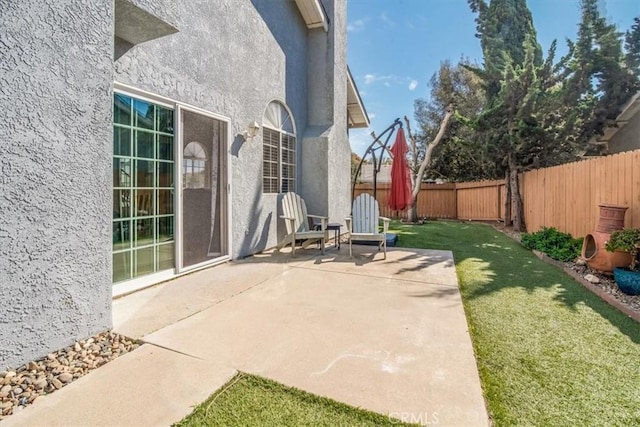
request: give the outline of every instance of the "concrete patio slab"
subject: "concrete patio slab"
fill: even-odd
[[[113,328],[122,334],[132,338],[138,338],[181,320],[255,286],[270,278],[278,275],[292,266],[304,262],[305,258],[293,260],[282,257],[259,258],[242,260],[218,266],[213,269],[200,270],[185,276],[131,294],[113,301]]]
[[[194,406],[205,400],[213,391],[226,383],[237,372],[229,367],[194,358],[151,345],[146,344],[130,353],[126,354],[50,395],[42,397],[30,407],[2,421],[2,426],[141,426],[168,426],[192,412]]]
[[[189,318],[144,337],[146,341],[238,369],[263,376],[356,406],[401,418],[426,421],[437,419],[441,425],[488,425],[476,366],[450,252],[395,249],[389,252],[388,260],[371,262],[359,270],[342,250],[331,255],[333,262],[325,262],[327,256],[299,262],[283,273]],[[366,251],[358,255],[367,258]]]
[[[488,426],[488,420],[451,252],[391,248],[385,262],[374,247],[355,247],[356,257],[349,259],[347,246],[319,255],[317,250],[298,251],[294,260],[289,253],[263,254],[198,272],[113,301],[115,332],[140,338],[147,343],[3,421],[4,425],[168,425],[181,419],[239,370],[261,375],[298,388],[407,421],[448,426]]]

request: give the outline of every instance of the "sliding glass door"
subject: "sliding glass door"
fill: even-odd
[[[182,269],[186,269],[206,263],[228,254],[226,230],[226,207],[227,203],[226,192],[226,123],[209,116],[181,108],[180,113],[181,144],[182,150],[181,240],[182,244]]]

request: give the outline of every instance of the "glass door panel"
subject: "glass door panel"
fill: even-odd
[[[223,148],[226,135],[225,123],[210,117],[185,110],[181,110],[182,134],[182,251],[183,267],[186,268],[227,255],[223,224],[224,223],[223,206],[226,202],[224,195],[225,181]]]

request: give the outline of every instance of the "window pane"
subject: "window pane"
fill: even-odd
[[[113,219],[123,218],[127,218],[131,216],[131,190],[113,190]]]
[[[158,162],[158,187],[173,187],[173,171],[174,163]]]
[[[128,252],[113,254],[113,259],[112,270],[113,278],[112,277],[113,283],[129,279],[131,278],[131,252],[127,251]]]
[[[136,156],[143,158],[154,158],[154,134],[150,132],[136,131]]]
[[[174,218],[173,194],[174,168],[173,110],[130,97],[114,94],[113,159],[113,250],[118,253],[113,254],[113,281],[118,282],[157,271],[161,252],[163,259],[163,269],[172,268],[174,263],[171,247],[173,246]],[[165,216],[160,219],[158,212]],[[163,245],[167,247],[159,249]]]
[[[114,94],[114,123],[127,125],[130,126],[131,124],[131,98],[127,96],[120,94]]]
[[[158,207],[158,215],[174,214],[173,197],[172,190],[158,190],[158,195],[157,199]]]
[[[154,222],[152,218],[142,219],[134,220],[135,227],[136,231],[136,235],[135,246],[144,246],[149,245],[154,243],[153,228],[153,222]]]
[[[131,221],[126,220],[124,221],[113,221],[113,251],[127,249],[131,247],[131,240],[130,227]]]
[[[168,241],[172,241],[174,238],[174,216],[164,217],[158,218],[158,242],[160,243]]]
[[[139,249],[134,252],[136,264],[135,275],[138,276],[151,273],[155,271],[154,264],[154,246],[149,248]]]
[[[173,110],[157,106],[156,105],[157,123],[157,131],[165,133],[173,133]]]
[[[114,187],[131,187],[132,184],[131,179],[131,160],[127,159],[117,158],[113,158],[113,183]]]
[[[154,187],[154,176],[155,172],[154,167],[154,161],[136,160],[136,175],[137,179],[136,186],[139,187]]]
[[[174,244],[172,243],[157,246],[158,270],[162,270],[171,269],[175,267],[174,258]]]
[[[145,129],[154,130],[154,120],[155,116],[154,111],[155,110],[154,105],[147,102],[136,99],[134,99],[134,126]]]
[[[122,128],[115,126],[113,135],[114,153],[115,155],[130,156],[131,154],[131,130],[128,128]]]
[[[174,144],[173,146],[174,139],[172,136],[158,135],[158,154],[157,158],[163,160],[173,160],[174,152]]]
[[[153,190],[136,190],[136,213],[138,217],[143,216],[147,216],[154,215]]]

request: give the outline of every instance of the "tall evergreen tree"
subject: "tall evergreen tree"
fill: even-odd
[[[482,145],[476,140],[474,132],[465,123],[469,120],[475,119],[482,111],[486,102],[484,92],[481,87],[482,81],[470,71],[462,65],[471,66],[470,61],[462,59],[460,63],[454,65],[449,60],[441,62],[439,70],[431,77],[429,99],[418,99],[414,102],[415,118],[419,128],[416,137],[419,142],[418,146],[423,147],[435,137],[448,106],[454,106],[457,118],[451,122],[444,135],[442,144],[437,146],[427,172],[427,178],[441,178],[451,181],[461,181],[488,178],[494,178],[497,172],[495,163],[487,157]]]
[[[634,76],[638,79],[640,79],[640,16],[634,18],[634,23],[625,35],[625,44],[626,58],[625,62],[627,67]]]
[[[543,64],[541,48],[538,43],[533,21],[525,0],[493,0],[488,4],[483,0],[469,0],[470,8],[476,13],[477,35],[480,39],[484,57],[484,66],[482,70],[471,69],[483,79],[487,98],[487,107],[475,124],[479,138],[505,174],[507,194],[505,222],[510,225],[512,216],[510,206],[514,205],[513,220],[514,229],[520,231],[524,229],[523,205],[518,182],[518,175],[522,158],[526,153],[527,139],[522,138],[521,130],[528,132],[530,127],[534,127],[538,124],[534,118],[540,95],[546,90],[547,82],[538,79],[538,71],[542,72],[543,68],[553,62],[554,47],[549,60]]]

